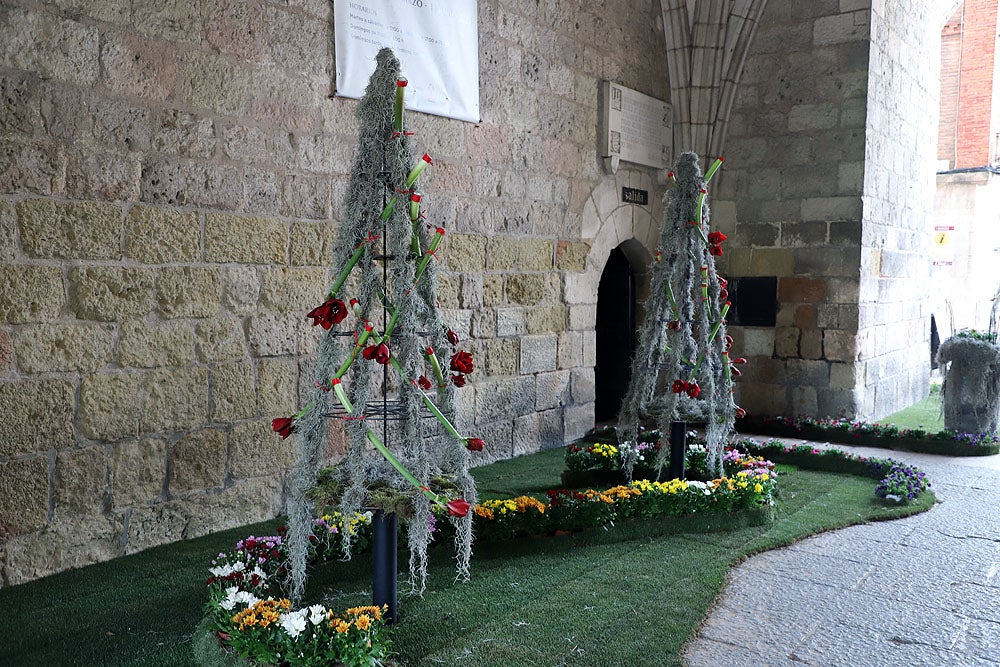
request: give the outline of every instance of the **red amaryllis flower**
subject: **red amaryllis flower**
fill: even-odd
[[[473,359],[471,353],[464,351],[459,351],[454,354],[451,359],[450,366],[451,370],[461,373],[468,374],[474,371]]]
[[[724,300],[728,299],[728,290],[724,288],[721,288],[720,291],[719,296],[720,300]]]
[[[459,342],[459,338],[457,334],[452,330],[448,328],[446,335],[447,340],[453,345],[457,345]]]
[[[450,515],[456,517],[462,517],[466,516],[469,510],[470,506],[468,502],[461,498],[451,500],[447,503],[446,507]]]
[[[452,375],[451,378],[452,383],[457,387],[463,387],[466,383],[466,379],[464,375],[458,374],[456,375]]]
[[[282,439],[285,439],[295,431],[295,427],[294,418],[276,418],[272,420],[272,429],[282,437]]]
[[[678,394],[684,392],[686,388],[687,383],[683,380],[677,379],[672,384],[671,388],[672,392]]]
[[[427,390],[431,388],[432,384],[430,380],[425,376],[421,375],[418,380],[418,384],[421,389]]]
[[[362,354],[365,359],[374,360],[384,365],[389,363],[391,355],[389,348],[384,342],[379,344],[370,346],[362,350]]]
[[[332,325],[338,324],[344,320],[348,313],[347,308],[342,300],[330,298],[326,300],[324,303],[310,311],[307,315],[308,318],[313,318],[313,326],[320,325],[328,331]]]
[[[700,388],[698,384],[694,382],[688,383],[687,384],[685,389],[687,394],[692,398],[697,398],[700,393]]]
[[[723,254],[723,250],[721,246],[716,244],[711,244],[708,248],[710,255],[715,256],[720,256]]]
[[[485,441],[480,438],[474,437],[465,439],[465,445],[470,451],[474,451],[479,452],[483,451],[485,446]]]
[[[681,327],[679,320],[673,320],[669,321],[667,326],[669,330],[679,331]]]
[[[707,237],[710,244],[718,245],[727,240],[727,236],[723,233],[719,231],[714,231],[709,233]]]

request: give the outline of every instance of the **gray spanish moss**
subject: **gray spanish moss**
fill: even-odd
[[[337,296],[346,302],[355,297],[363,314],[382,333],[394,307],[400,312],[389,346],[410,380],[425,374],[423,351],[427,345],[443,352],[449,349],[436,305],[436,268],[433,258],[415,288],[414,283],[417,261],[411,248],[413,229],[409,216],[409,199],[401,194],[390,218],[383,226],[378,217],[388,199],[403,188],[414,160],[408,136],[392,137],[396,82],[400,75],[400,63],[389,49],[383,49],[357,112],[360,123],[359,147],[355,155],[333,262],[334,275],[338,277],[359,244],[365,249],[362,258]],[[450,437],[442,438],[440,424],[429,416],[418,388],[399,377],[395,369],[362,358],[359,353],[343,382],[356,414],[369,415],[365,420],[353,419],[342,421],[350,443],[342,470],[344,489],[339,508],[346,518],[373,505],[372,491],[390,491],[411,499],[412,516],[407,524],[412,588],[422,593],[427,573],[427,551],[431,538],[432,504],[415,490],[384,458],[371,450],[366,433],[370,427],[420,481],[442,475],[453,476],[470,506],[477,501],[466,448]],[[336,400],[328,383],[354,346],[353,338],[336,335],[352,324],[359,334],[365,325],[352,315],[345,322],[330,329],[319,343],[315,377],[317,388],[310,393],[314,408],[296,422],[300,454],[289,483],[288,534],[291,597],[300,601],[306,578],[306,559],[314,514],[305,493],[315,484],[316,473],[324,462],[330,419]],[[459,577],[468,578],[472,539],[472,512],[458,521],[456,544]],[[405,419],[385,423],[379,418],[383,391],[392,392],[402,405]],[[453,421],[454,406],[453,387],[441,388],[434,397],[442,412]],[[426,249],[431,238],[423,224],[418,229],[421,249]],[[350,557],[353,536],[346,529],[342,534],[345,553]]]
[[[622,439],[636,441],[640,421],[652,420],[664,435],[668,434],[672,421],[705,422],[708,452],[708,471],[717,476],[722,474],[722,450],[733,429],[735,412],[730,381],[726,374],[726,329],[724,321],[710,343],[711,330],[721,319],[720,285],[713,258],[706,244],[691,223],[698,220],[698,198],[706,185],[695,153],[688,152],[681,155],[674,172],[676,183],[665,196],[666,205],[659,240],[659,255],[650,268],[650,295],[645,305],[646,317],[641,329],[632,367],[631,381],[624,398],[618,421]],[[674,393],[670,387],[675,380],[692,380],[692,373],[700,388],[698,399],[692,399],[685,393]],[[708,301],[702,299],[702,266],[708,270]],[[669,453],[669,447],[662,447],[655,467],[662,470]],[[706,235],[709,228],[708,202],[703,205],[702,219]],[[630,478],[635,459],[630,457],[623,463]],[[667,325],[674,320],[679,321],[679,330],[671,330]],[[678,308],[675,312],[669,296],[672,291]]]
[[[984,433],[996,436],[1000,419],[1000,348],[995,343],[964,336],[953,336],[944,341],[939,348],[937,358],[940,365],[945,366],[945,380],[942,386],[942,396],[945,426],[949,430],[960,433]]]

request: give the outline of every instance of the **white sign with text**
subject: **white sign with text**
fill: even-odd
[[[375,65],[376,54],[383,47],[390,47],[401,62],[403,75],[409,80],[406,95],[406,109],[473,122],[480,122],[477,0],[336,0],[334,4],[336,74],[336,94],[359,99],[363,94]]]

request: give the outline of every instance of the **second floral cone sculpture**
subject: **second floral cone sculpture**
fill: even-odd
[[[306,407],[294,416],[275,419],[272,427],[282,437],[297,436],[300,454],[291,479],[288,532],[292,597],[298,599],[303,592],[313,515],[307,496],[325,459],[330,420],[340,420],[349,437],[340,509],[347,517],[372,506],[380,495],[407,498],[411,584],[423,591],[435,512],[455,521],[458,577],[468,578],[472,539],[470,506],[476,502],[475,484],[469,472],[470,452],[484,449],[482,439],[461,435],[454,426],[454,387],[464,385],[475,364],[470,354],[458,347],[459,338],[440,321],[435,298],[435,254],[446,231],[425,222],[421,195],[415,190],[421,174],[433,161],[428,154],[414,161],[403,124],[403,102],[407,80],[400,78],[400,64],[389,49],[383,49],[358,110],[361,131],[333,265],[336,278],[325,300],[307,315],[327,332],[320,339],[313,392]],[[448,479],[450,492],[432,489],[431,479]],[[350,554],[350,533],[344,531],[345,549]]]
[[[734,403],[732,377],[740,373],[736,365],[746,362],[741,358],[730,358],[731,339],[726,335],[725,320],[729,308],[727,282],[716,273],[714,258],[722,254],[726,237],[722,232],[710,230],[706,186],[723,162],[719,157],[703,177],[696,154],[688,152],[681,155],[672,176],[676,183],[668,193],[657,255],[650,272],[650,295],[645,305],[646,319],[641,329],[632,367],[631,380],[618,418],[623,440],[636,441],[640,420],[651,419],[662,434],[670,433],[672,423],[680,420],[705,423],[708,452],[708,471],[717,477],[722,475],[722,450],[732,431],[735,417],[743,412]],[[669,450],[664,446],[655,464],[662,469]],[[630,478],[635,458],[625,461],[626,472]]]

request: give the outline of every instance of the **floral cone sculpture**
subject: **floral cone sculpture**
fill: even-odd
[[[307,314],[313,324],[327,331],[320,340],[311,401],[297,415],[274,419],[274,430],[283,438],[297,434],[301,452],[290,483],[288,540],[292,597],[297,600],[303,592],[312,515],[307,495],[324,460],[331,417],[342,420],[350,440],[344,473],[341,510],[347,517],[372,505],[373,495],[386,490],[412,498],[412,516],[408,524],[411,584],[423,591],[434,508],[455,521],[458,577],[468,578],[472,539],[472,518],[467,509],[477,501],[474,483],[468,470],[472,451],[482,451],[485,442],[460,434],[452,424],[454,387],[463,385],[473,369],[472,355],[458,348],[458,336],[441,323],[435,304],[435,253],[446,231],[426,224],[420,197],[414,188],[422,172],[434,161],[427,154],[414,162],[403,123],[403,98],[407,80],[400,78],[400,63],[388,48],[377,55],[377,66],[358,109],[361,130],[333,264],[336,278],[324,301]],[[443,475],[453,477],[457,492],[444,495],[431,490],[429,480]],[[448,379],[435,350],[448,351],[455,375]],[[351,531],[343,531],[345,553],[350,554]],[[386,395],[395,393],[391,423]]]
[[[623,439],[635,441],[641,417],[653,416],[661,433],[669,433],[673,421],[697,421],[706,423],[709,473],[722,475],[722,448],[732,432],[735,416],[743,411],[733,403],[732,377],[740,372],[733,366],[746,360],[729,358],[730,339],[725,333],[725,319],[729,306],[725,280],[716,274],[714,258],[723,254],[726,237],[721,231],[709,231],[709,212],[707,204],[707,184],[723,161],[719,157],[703,178],[696,153],[681,154],[674,173],[675,185],[669,192],[655,261],[651,269],[650,296],[645,305],[646,315],[634,357],[630,385],[623,400],[619,421]],[[656,467],[663,468],[669,449],[661,448]],[[635,460],[625,460],[626,472],[630,478]]]

